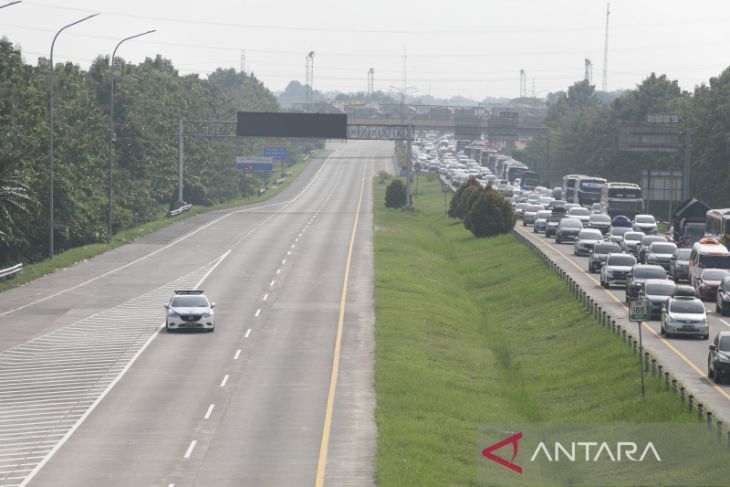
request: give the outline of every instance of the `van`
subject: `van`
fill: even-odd
[[[715,243],[695,243],[692,248],[689,260],[689,273],[690,285],[695,286],[696,280],[704,268],[730,269],[730,252],[724,245]]]

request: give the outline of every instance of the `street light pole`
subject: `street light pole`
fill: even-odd
[[[21,0],[16,0],[18,1],[13,1],[1,6],[0,5],[0,9],[14,5],[21,3],[22,3]]]
[[[121,40],[114,49],[110,62],[111,88],[110,93],[110,108],[109,131],[109,156],[108,179],[108,230],[107,241],[111,241],[113,235],[112,224],[112,213],[113,191],[112,180],[113,182],[113,149],[114,127],[114,62],[116,53],[121,44],[128,40],[132,39],[155,32],[155,30],[151,30],[146,32],[127,37]]]
[[[99,15],[98,13],[90,15],[75,22],[66,25],[57,31],[53,39],[50,51],[49,68],[50,75],[49,80],[50,95],[49,100],[49,119],[50,131],[49,148],[50,152],[49,165],[49,258],[54,258],[54,122],[53,102],[54,98],[54,75],[53,52],[56,40],[62,31],[89,19]]]

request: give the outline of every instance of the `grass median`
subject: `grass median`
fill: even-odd
[[[476,485],[476,433],[478,424],[524,422],[589,423],[632,422],[696,422],[696,416],[688,414],[680,401],[649,375],[646,398],[641,398],[637,359],[626,346],[594,322],[556,276],[547,270],[532,252],[512,235],[477,240],[460,223],[445,216],[441,184],[432,177],[421,179],[420,192],[414,199],[415,212],[389,210],[383,206],[385,186],[374,182],[376,347],[375,380],[378,432],[377,482],[379,486],[455,486]]]
[[[23,270],[18,274],[5,280],[0,280],[0,292],[19,286],[43,276],[101,254],[107,251],[133,242],[137,239],[180,221],[202,213],[229,208],[259,203],[270,199],[278,194],[300,175],[310,161],[306,160],[287,167],[286,171],[290,174],[283,184],[270,186],[269,190],[260,197],[241,198],[224,202],[213,206],[194,206],[188,211],[174,217],[167,217],[168,210],[167,205],[160,205],[158,217],[154,220],[135,227],[123,230],[115,234],[110,242],[104,243],[95,243],[69,249],[57,253],[53,259],[48,259],[23,266]],[[314,157],[323,157],[316,154]]]

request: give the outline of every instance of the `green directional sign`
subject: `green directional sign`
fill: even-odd
[[[638,300],[631,300],[629,308],[629,321],[634,322],[648,321],[650,318],[651,310],[649,301],[645,299],[640,299]]]

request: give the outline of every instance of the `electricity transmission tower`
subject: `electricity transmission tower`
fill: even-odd
[[[374,85],[374,68],[371,67],[368,71],[367,76],[367,103],[373,103]]]
[[[520,98],[525,98],[527,95],[527,78],[526,73],[524,69],[520,69]]]
[[[306,98],[305,102],[307,106],[310,111],[312,110],[313,100],[313,72],[314,70],[313,63],[315,51],[310,51],[305,57],[305,78]]]
[[[592,63],[589,58],[585,58],[584,62],[585,64],[585,70],[584,77],[585,81],[587,81],[589,85],[593,85],[592,76]]]
[[[602,91],[607,93],[608,89],[607,87],[608,59],[608,45],[609,23],[609,17],[610,11],[609,6],[611,5],[607,2],[606,17],[605,35],[604,48],[603,71],[602,78]]]

